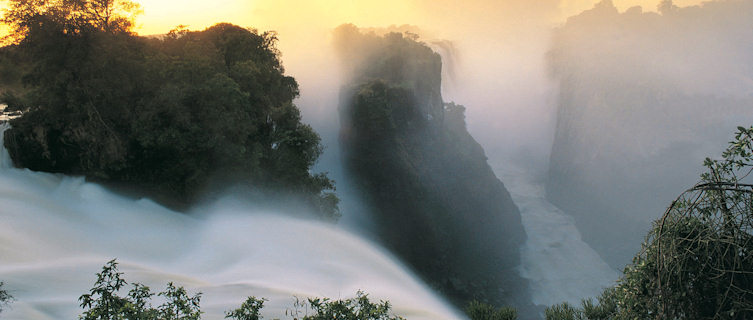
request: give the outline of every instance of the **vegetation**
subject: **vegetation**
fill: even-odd
[[[239,308],[231,311],[226,312],[225,318],[240,320],[257,320],[262,319],[260,312],[266,299],[259,299],[252,296],[247,298]]]
[[[200,304],[201,292],[190,297],[183,287],[175,287],[172,282],[168,284],[166,290],[157,294],[165,299],[165,303],[154,309],[149,302],[154,295],[148,287],[138,283],[134,283],[132,288],[124,298],[117,294],[127,283],[122,277],[123,273],[117,271],[117,262],[113,259],[103,266],[101,273],[97,273],[97,279],[90,292],[79,297],[80,305],[86,311],[79,317],[84,320],[115,319],[144,320],[179,320],[196,320],[201,318]]]
[[[116,260],[112,259],[104,265],[101,272],[97,273],[97,279],[90,291],[79,298],[80,306],[85,310],[79,319],[86,320],[123,319],[128,320],[200,320],[202,313],[200,307],[201,293],[190,296],[183,287],[177,287],[172,283],[168,283],[166,290],[156,294],[152,293],[148,287],[137,283],[132,283],[132,288],[126,296],[119,296],[119,292],[127,285],[122,272],[118,272]],[[301,320],[328,320],[332,319],[349,320],[399,320],[404,318],[390,315],[391,307],[389,302],[383,301],[376,303],[370,301],[367,294],[359,291],[355,298],[340,300],[332,300],[325,298],[311,298],[307,300],[309,304],[297,302],[297,306],[311,306],[312,315],[304,314]],[[251,296],[237,309],[225,312],[225,318],[239,320],[262,320],[261,311],[266,300]],[[151,304],[151,300],[155,295],[162,298],[163,304],[155,308]],[[295,320],[300,316],[300,312],[291,313]]]
[[[0,96],[0,102],[18,109],[28,109],[24,116],[13,121],[4,141],[16,165],[34,170],[85,175],[90,179],[154,194],[164,203],[180,207],[196,201],[208,187],[240,183],[249,187],[259,200],[270,198],[270,194],[280,195],[327,218],[336,218],[338,214],[333,182],[324,175],[309,172],[322,150],[319,137],[309,126],[302,123],[299,109],[291,102],[299,93],[295,79],[285,75],[275,44],[277,39],[273,32],[260,32],[228,24],[219,24],[198,33],[179,28],[162,37],[154,38],[138,37],[130,32],[131,19],[138,6],[124,0],[13,0],[3,19],[13,30],[8,45],[0,52],[4,58],[19,60],[10,86]],[[0,67],[7,69],[16,63],[4,60]]]
[[[517,312],[514,308],[508,307],[495,308],[494,306],[477,301],[474,300],[469,303],[465,310],[466,313],[471,320],[513,320],[517,319]]]
[[[753,170],[753,128],[739,127],[734,139],[719,160],[706,159],[704,163],[708,171],[701,176],[701,181],[674,201],[661,219],[656,221],[644,244],[643,249],[634,259],[632,264],[625,268],[623,276],[615,287],[605,291],[595,304],[592,300],[583,301],[581,309],[564,304],[551,307],[545,311],[548,319],[753,319],[753,209],[753,185],[747,183]]]
[[[367,295],[360,291],[355,298],[340,300],[331,300],[326,298],[320,299],[321,298],[308,299],[309,304],[316,314],[303,317],[304,320],[326,320],[331,319],[354,320],[372,319],[375,320],[394,320],[403,319],[402,317],[390,316],[389,312],[391,308],[389,302],[385,301],[374,303],[369,300]]]
[[[6,306],[14,300],[13,296],[8,293],[7,291],[2,288],[4,284],[3,282],[0,282],[0,313],[2,312],[4,307]]]

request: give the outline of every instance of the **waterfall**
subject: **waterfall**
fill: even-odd
[[[396,314],[412,319],[457,319],[462,317],[383,249],[358,236],[326,223],[296,219],[254,209],[240,199],[230,195],[214,203],[201,206],[186,214],[171,211],[147,199],[127,199],[82,178],[12,168],[7,151],[3,148],[0,160],[0,279],[16,300],[2,315],[3,319],[75,319],[81,312],[76,299],[88,290],[96,279],[95,275],[108,260],[117,258],[126,281],[147,284],[154,291],[161,291],[170,280],[191,292],[202,292],[203,319],[222,319],[225,311],[237,308],[248,295],[269,298],[261,314],[268,319],[287,319],[285,312],[293,309],[294,296],[303,299],[310,297],[349,298],[362,289],[374,300],[389,300]]]

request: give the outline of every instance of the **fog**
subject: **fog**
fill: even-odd
[[[672,200],[698,180],[704,157],[718,158],[738,126],[748,126],[753,120],[753,74],[749,57],[753,54],[753,1],[730,1],[708,2],[701,6],[668,8],[660,14],[633,8],[621,13],[607,0],[592,9],[572,18],[555,34],[549,59],[551,73],[558,82],[558,124],[552,151],[547,197],[563,210],[574,216],[586,239],[617,269],[628,263],[653,220],[658,219]]]
[[[1,279],[24,288],[14,294],[20,301],[10,312],[18,318],[53,318],[59,314],[74,316],[76,295],[84,292],[87,281],[111,255],[87,235],[104,232],[117,237],[108,244],[117,247],[134,235],[112,226],[114,222],[145,230],[131,246],[149,246],[144,241],[167,234],[176,240],[146,253],[171,252],[166,259],[131,255],[129,247],[121,247],[125,270],[156,288],[171,279],[207,293],[208,310],[220,314],[233,298],[240,302],[246,292],[276,298],[304,295],[347,296],[359,288],[394,303],[396,313],[414,318],[458,317],[455,311],[375,242],[369,217],[342,168],[338,139],[340,89],[349,79],[333,45],[333,29],[346,22],[375,32],[404,31],[415,33],[443,58],[442,98],[466,106],[467,129],[484,148],[490,165],[508,188],[521,213],[529,239],[522,249],[521,275],[531,282],[534,304],[546,305],[595,295],[618,278],[618,273],[636,252],[652,220],[659,218],[671,200],[696,182],[704,156],[718,157],[736,127],[753,124],[753,1],[675,1],[676,8],[655,12],[659,1],[591,1],[587,0],[505,1],[482,0],[463,4],[447,0],[330,1],[260,0],[250,8],[252,20],[235,23],[277,32],[286,73],[297,78],[301,94],[296,101],[305,119],[321,136],[325,151],[314,170],[327,171],[336,182],[343,216],[338,227],[258,213],[247,219],[237,214],[259,211],[228,199],[196,209],[191,217],[182,216],[147,201],[127,201],[81,179],[2,168],[4,203],[33,202],[43,231],[4,230],[2,234],[18,235],[17,242],[3,241]],[[61,295],[31,293],[43,286],[36,278],[50,273],[50,268],[62,270],[70,279],[58,285]],[[82,232],[44,233],[55,228],[53,211],[63,212],[70,221],[85,223]],[[210,279],[203,275],[218,260],[229,266]],[[298,237],[288,237],[270,225],[282,225]],[[272,307],[276,316],[284,312],[286,300]],[[46,265],[50,253],[61,260],[55,265]],[[23,222],[23,218],[6,208],[4,214]],[[82,200],[74,209],[63,197]],[[246,250],[250,253],[242,258],[228,249]],[[79,252],[59,243],[72,243],[82,248]],[[100,214],[95,211],[104,205],[115,208]],[[201,234],[200,240],[184,236],[186,232]],[[39,252],[14,250],[19,245]],[[250,269],[257,278],[242,278]],[[58,202],[43,201],[47,194]]]
[[[256,208],[232,195],[193,209],[187,214],[171,211],[147,199],[135,200],[117,195],[96,184],[85,182],[83,177],[74,177],[10,168],[10,158],[4,148],[0,152],[0,214],[3,218],[0,230],[0,278],[17,301],[3,311],[3,319],[71,319],[81,313],[76,300],[97,280],[95,275],[107,261],[117,258],[126,281],[142,283],[159,292],[170,280],[192,293],[203,292],[201,303],[204,319],[223,319],[224,312],[238,307],[250,295],[269,299],[261,313],[265,318],[282,318],[293,309],[294,298],[320,297],[349,298],[359,290],[367,292],[373,300],[389,300],[395,312],[413,319],[459,319],[457,313],[387,252],[375,244],[326,223],[289,218],[276,211]]]
[[[750,40],[750,1],[723,1],[699,6],[700,1],[674,1],[675,6],[685,9],[658,14],[659,1],[509,1],[476,1],[460,5],[451,1],[416,1],[299,3],[292,1],[260,1],[254,9],[260,26],[278,31],[285,69],[299,81],[302,95],[297,101],[305,118],[322,136],[326,150],[316,169],[329,172],[338,183],[338,193],[343,199],[343,224],[368,235],[369,218],[354,196],[339,163],[337,110],[339,88],[346,80],[332,47],[332,29],[345,22],[370,30],[410,31],[443,56],[443,99],[467,106],[466,117],[469,131],[484,148],[494,170],[503,181],[526,181],[509,189],[528,190],[517,196],[534,196],[545,212],[556,212],[548,220],[558,220],[559,215],[572,216],[587,243],[583,249],[545,253],[550,258],[594,249],[618,271],[637,251],[651,220],[658,218],[673,197],[696,181],[703,157],[718,155],[736,126],[750,123]],[[564,286],[563,277],[582,281],[582,275],[566,275],[564,264],[541,273],[534,282],[551,292]],[[602,267],[597,254],[592,272],[602,275],[586,290],[592,294],[616,277],[614,272]],[[577,301],[584,292],[539,297],[539,301],[553,302],[557,299]],[[550,227],[563,231],[570,222]],[[576,246],[580,248],[580,235],[574,235]],[[516,198],[518,206],[531,208],[518,202],[531,200]],[[548,198],[561,208],[549,207]],[[534,191],[546,184],[547,192]],[[543,262],[528,260],[529,266]],[[533,253],[542,248],[527,248]],[[562,170],[576,178],[563,175]]]
[[[443,99],[465,105],[469,131],[485,149],[490,163],[506,184],[512,167],[522,168],[532,184],[547,184],[545,197],[574,219],[585,240],[616,270],[620,270],[638,250],[651,221],[658,218],[674,197],[697,181],[703,158],[718,156],[736,127],[752,122],[751,103],[751,1],[720,1],[701,4],[697,1],[674,1],[675,8],[658,14],[659,1],[632,2],[628,1],[543,1],[535,3],[520,1],[477,1],[460,7],[449,1],[410,1],[377,6],[351,3],[349,8],[306,6],[298,9],[310,13],[297,24],[272,27],[279,32],[285,66],[301,83],[301,97],[298,101],[306,119],[322,134],[327,149],[317,168],[332,172],[344,200],[345,224],[363,230],[368,217],[360,216],[338,164],[336,109],[340,84],[344,81],[331,46],[331,29],[343,22],[375,30],[410,30],[443,56]],[[273,21],[276,9],[290,10],[290,6],[262,5]]]
[[[337,182],[338,193],[343,199],[343,224],[360,228],[368,223],[368,218],[358,213],[364,210],[347,195],[350,189],[339,164],[337,107],[339,103],[339,90],[344,81],[343,70],[332,45],[332,30],[342,23],[353,23],[359,27],[397,31],[410,30],[420,34],[422,40],[437,50],[439,41],[454,50],[442,52],[444,60],[443,96],[445,101],[454,101],[467,107],[466,117],[471,133],[484,147],[492,162],[503,162],[501,154],[511,154],[521,147],[536,153],[539,166],[545,167],[545,159],[550,147],[554,120],[550,99],[551,83],[547,78],[544,60],[550,31],[560,13],[558,1],[541,1],[534,4],[527,1],[476,1],[461,5],[452,1],[419,1],[358,2],[334,1],[327,4],[308,2],[304,4],[294,1],[260,1],[255,10],[259,27],[277,31],[280,39],[279,46],[287,73],[294,75],[300,84],[301,94],[296,103],[302,110],[305,121],[311,124],[323,138],[325,151],[317,166],[317,170],[328,171]]]

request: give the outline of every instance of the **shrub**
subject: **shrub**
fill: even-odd
[[[118,272],[116,259],[106,263],[97,275],[97,279],[93,287],[79,298],[80,306],[86,310],[79,318],[85,320],[123,319],[128,320],[200,320],[203,313],[200,309],[201,292],[190,296],[185,289],[170,282],[165,291],[155,294],[146,286],[136,283],[132,284],[133,287],[125,297],[119,296],[119,292],[127,285],[122,272]],[[310,298],[307,305],[296,298],[294,306],[296,311],[289,314],[296,319],[300,319],[299,307],[310,306],[315,314],[302,316],[302,320],[405,320],[401,317],[390,315],[391,306],[388,301],[371,302],[367,295],[359,290],[355,298],[340,300],[331,300],[327,298]],[[249,296],[239,308],[225,312],[225,318],[240,320],[258,320],[263,318],[260,313],[266,299]],[[157,308],[151,307],[151,299],[156,295],[164,298],[165,302]],[[0,289],[0,307],[4,297],[13,298]],[[513,318],[488,318],[492,319],[515,319]]]
[[[3,282],[0,282],[0,313],[2,312],[4,307],[11,303],[14,299],[12,295],[10,295],[7,291],[2,288],[4,284]]]
[[[332,319],[345,320],[393,320],[404,319],[401,317],[388,315],[391,307],[388,301],[381,301],[378,303],[374,303],[369,300],[368,295],[360,291],[355,298],[340,300],[331,300],[327,298],[320,298],[308,299],[309,304],[315,313],[314,315],[304,317],[303,320],[328,320]]]
[[[136,320],[200,320],[200,301],[201,293],[189,296],[184,288],[174,286],[172,282],[168,284],[166,291],[156,294],[165,298],[165,303],[155,309],[151,305],[151,298],[156,295],[146,286],[136,283],[132,284],[133,287],[125,297],[117,295],[128,283],[122,278],[123,273],[117,270],[117,263],[114,258],[104,265],[101,272],[97,273],[97,279],[94,285],[87,294],[83,294],[79,299],[81,307],[86,309],[79,319],[86,320],[119,319]]]
[[[753,225],[753,185],[745,183],[753,169],[753,126],[749,128],[739,127],[734,139],[719,160],[705,159],[704,166],[709,170],[701,176],[701,181],[678,197],[669,207],[661,218],[655,222],[644,243],[643,248],[626,268],[616,286],[605,291],[595,305],[592,300],[585,300],[580,309],[564,304],[547,308],[547,319],[661,319],[753,319]]]
[[[260,299],[252,296],[247,298],[238,309],[231,311],[226,312],[225,318],[229,318],[239,320],[258,320],[263,318],[260,314],[260,311],[263,307],[264,302],[268,300],[264,299],[265,298]]]
[[[511,307],[506,307],[496,308],[491,305],[474,300],[469,303],[466,308],[465,311],[471,320],[513,320],[517,319],[517,311]]]

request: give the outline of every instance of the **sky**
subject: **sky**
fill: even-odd
[[[517,0],[497,1],[484,0],[468,1],[460,11],[455,5],[458,2],[442,0],[243,0],[138,0],[144,13],[138,17],[136,31],[143,35],[165,33],[178,25],[188,25],[190,29],[202,29],[218,22],[229,22],[244,26],[266,29],[278,28],[282,25],[304,27],[313,22],[333,27],[345,22],[368,26],[381,26],[393,24],[419,24],[416,20],[426,20],[427,15],[448,15],[459,16],[476,14],[479,9],[490,9],[493,2],[493,9],[517,12],[523,7],[549,14],[554,22],[593,6],[599,0],[548,0],[526,1]],[[654,10],[659,0],[614,0],[615,5],[622,10],[637,5],[643,6],[644,10]],[[675,0],[676,4],[681,6],[697,4],[701,0]],[[8,0],[0,0],[0,5],[4,5]]]
[[[136,0],[143,12],[136,18],[135,31],[142,35],[164,34],[179,25],[185,25],[191,30],[201,30],[219,22],[227,22],[264,31],[273,30],[278,33],[278,45],[287,74],[294,76],[300,84],[301,96],[297,103],[302,109],[304,119],[326,137],[326,128],[333,128],[332,117],[337,117],[333,107],[338,101],[339,82],[338,63],[330,43],[332,29],[343,23],[352,23],[360,27],[382,27],[408,24],[418,26],[423,32],[422,39],[440,39],[452,41],[457,50],[454,63],[457,70],[462,70],[452,82],[455,86],[442,91],[445,99],[467,105],[466,119],[472,134],[493,154],[493,146],[508,145],[511,141],[532,140],[546,141],[540,147],[548,150],[546,137],[552,134],[541,128],[552,127],[552,119],[541,119],[540,114],[553,114],[542,109],[551,107],[547,100],[547,77],[544,65],[551,30],[570,16],[591,8],[598,0],[474,0],[461,3],[455,0],[161,0]],[[646,12],[655,9],[660,0],[612,0],[621,11],[640,4]],[[697,5],[702,0],[674,0],[677,6]],[[498,136],[503,136],[510,141],[499,141]],[[0,0],[1,5],[9,0]]]
[[[179,24],[188,25],[190,29],[202,29],[218,22],[228,22],[261,29],[273,29],[282,27],[305,27],[315,23],[332,27],[347,22],[365,26],[377,26],[409,24],[420,25],[432,16],[460,16],[478,14],[480,9],[505,10],[517,13],[523,10],[535,10],[549,15],[553,22],[592,7],[597,0],[548,0],[526,1],[515,0],[501,1],[480,0],[467,2],[461,10],[456,6],[457,2],[444,0],[276,0],[217,0],[213,1],[197,0],[168,1],[162,0],[138,0],[144,12],[137,21],[137,31],[141,34],[154,34],[165,33]],[[614,0],[615,4],[621,11],[638,4],[646,10],[655,10],[658,0]],[[675,0],[675,4],[682,6],[697,4],[700,0]],[[497,15],[491,12],[484,11],[488,15]]]

